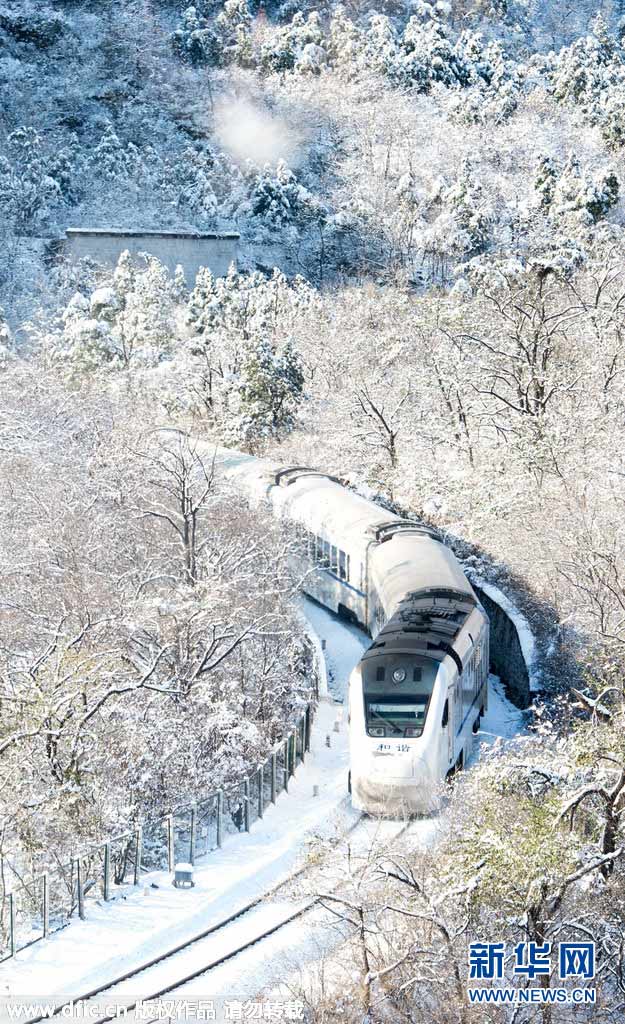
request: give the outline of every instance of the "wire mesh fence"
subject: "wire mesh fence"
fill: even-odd
[[[3,862],[0,877],[0,962],[12,957],[15,953],[65,927],[74,917],[85,918],[94,905],[110,901],[140,882],[143,875],[153,871],[173,871],[176,863],[192,863],[220,848],[227,836],[250,830],[283,791],[288,791],[289,780],[309,750],[313,708],[310,703],[287,737],[245,778],[208,796],[200,802],[175,808],[163,818],[147,821],[103,842],[83,850],[69,862],[27,881],[20,878],[8,862]]]

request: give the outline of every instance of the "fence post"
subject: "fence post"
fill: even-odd
[[[290,765],[290,775],[293,776],[295,771],[296,747],[296,731],[293,731],[289,737],[288,741],[287,741],[290,745],[291,750]]]
[[[173,815],[169,814],[166,818],[167,838],[167,853],[168,871],[174,871],[174,847],[173,824]]]
[[[270,763],[271,765],[271,801],[274,805],[276,801],[276,753],[274,750],[271,755]]]
[[[14,957],[16,950],[15,923],[15,910],[14,895],[12,891],[9,895],[9,911],[10,919],[9,917],[10,933],[10,956]]]
[[[195,858],[196,834],[196,823],[197,811],[195,803],[191,808],[190,840],[189,857],[189,863],[194,866]]]
[[[289,740],[288,736],[283,745],[284,749],[284,788],[285,792],[288,792],[289,773],[289,753],[290,747]]]
[[[222,826],[223,804],[223,794],[221,790],[217,792],[217,806],[216,810],[217,820],[216,836],[217,848],[221,848],[222,844]]]
[[[250,829],[250,787],[249,778],[246,778],[244,782],[244,823],[245,831],[249,833]]]
[[[258,815],[259,819],[263,819],[264,805],[264,774],[263,767],[261,764],[258,769]]]
[[[106,843],[104,847],[103,885],[103,895],[104,901],[108,901],[110,898],[110,844]]]
[[[142,827],[140,826],[136,829],[135,840],[136,847],[135,851],[134,880],[134,886],[139,885],[140,881],[140,877],[142,853]]]
[[[306,752],[310,752],[311,726],[311,716],[310,705],[307,705],[305,716],[305,746]]]
[[[80,858],[77,858],[75,862],[76,866],[77,897],[79,917],[82,921],[85,917],[84,908],[84,898],[82,878],[82,870]]]
[[[46,871],[42,877],[42,881],[43,925],[43,937],[47,938],[49,931],[49,881],[48,874]]]

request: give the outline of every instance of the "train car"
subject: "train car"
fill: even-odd
[[[351,675],[349,698],[351,788],[354,807],[378,814],[429,813],[439,801],[442,781],[465,762],[486,707],[489,657],[488,619],[457,560],[435,532],[417,524],[405,522],[390,525],[378,533],[378,542],[370,552],[367,578],[370,597],[369,629],[374,640]]]
[[[464,764],[487,703],[489,640],[487,616],[455,557],[436,532],[422,524],[401,518],[349,490],[333,477],[304,467],[285,467],[235,451],[217,449],[216,460],[236,488],[254,500],[266,499],[277,515],[291,522],[297,540],[295,557],[301,570],[302,590],[324,606],[367,629],[373,641],[351,674],[349,688],[350,786],[353,806],[368,813],[393,816],[409,813],[429,813],[437,803],[444,778]]]

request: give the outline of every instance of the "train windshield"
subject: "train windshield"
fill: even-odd
[[[406,702],[369,700],[367,704],[367,715],[370,734],[374,735],[420,736],[424,726],[428,701],[428,697],[420,697]],[[384,728],[383,734],[378,732],[378,728]]]
[[[424,660],[419,663],[401,656],[370,659],[364,666],[363,679],[366,728],[368,736],[384,738],[416,738],[421,736],[425,724],[429,702],[435,685],[438,664]]]

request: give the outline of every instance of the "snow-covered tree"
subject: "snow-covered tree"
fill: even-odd
[[[302,316],[314,309],[315,300],[313,290],[300,278],[291,283],[278,271],[268,280],[261,274],[241,275],[232,266],[226,278],[214,279],[208,270],[201,270],[188,302],[188,324],[192,332],[183,362],[187,369],[185,390],[192,401],[216,420],[227,436],[252,444],[269,437],[279,438],[292,429],[297,408],[303,397],[303,379],[300,358],[292,340],[292,331]]]
[[[309,191],[299,183],[295,175],[283,160],[279,160],[275,170],[267,164],[258,174],[250,168],[251,185],[250,190],[250,205],[252,215],[262,221],[270,230],[277,231],[288,225],[296,223],[302,224],[311,219],[318,213],[319,205]]]
[[[224,425],[225,437],[254,450],[269,439],[281,439],[294,429],[298,409],[304,397],[304,378],[300,357],[289,340],[278,350],[274,349],[268,339],[261,338],[247,342],[237,378],[228,385],[227,405],[228,416]]]
[[[109,122],[90,155],[90,166],[94,174],[109,183],[113,183],[140,176],[143,169],[140,152],[134,143],[123,142],[119,137],[113,125]]]
[[[540,198],[540,206],[547,209],[551,218],[556,221],[561,220],[587,225],[595,224],[606,217],[619,198],[620,185],[616,173],[612,170],[590,176],[583,173],[576,153],[570,152],[564,166],[559,167],[549,158],[541,158],[536,173],[535,188]]]
[[[224,52],[224,44],[220,34],[209,20],[201,12],[197,6],[189,6],[183,12],[180,23],[173,35],[172,40],[174,49],[181,59],[188,61],[194,66],[210,66],[217,65],[221,62]]]
[[[5,311],[0,306],[0,366],[6,363],[11,357],[14,351],[12,335],[8,324],[5,318]]]
[[[97,288],[89,297],[77,292],[63,312],[63,329],[46,338],[46,348],[54,360],[67,365],[71,372],[93,371],[101,367],[112,369],[127,368],[132,364],[154,366],[169,353],[176,331],[174,320],[174,286],[165,267],[150,255],[136,263],[127,250],[121,255],[109,285]]]
[[[49,224],[54,211],[62,206],[64,199],[63,190],[54,173],[62,177],[59,159],[51,160],[45,150],[42,136],[33,127],[20,127],[9,134],[7,140],[7,156],[0,156],[0,203],[17,234],[36,234]]]

